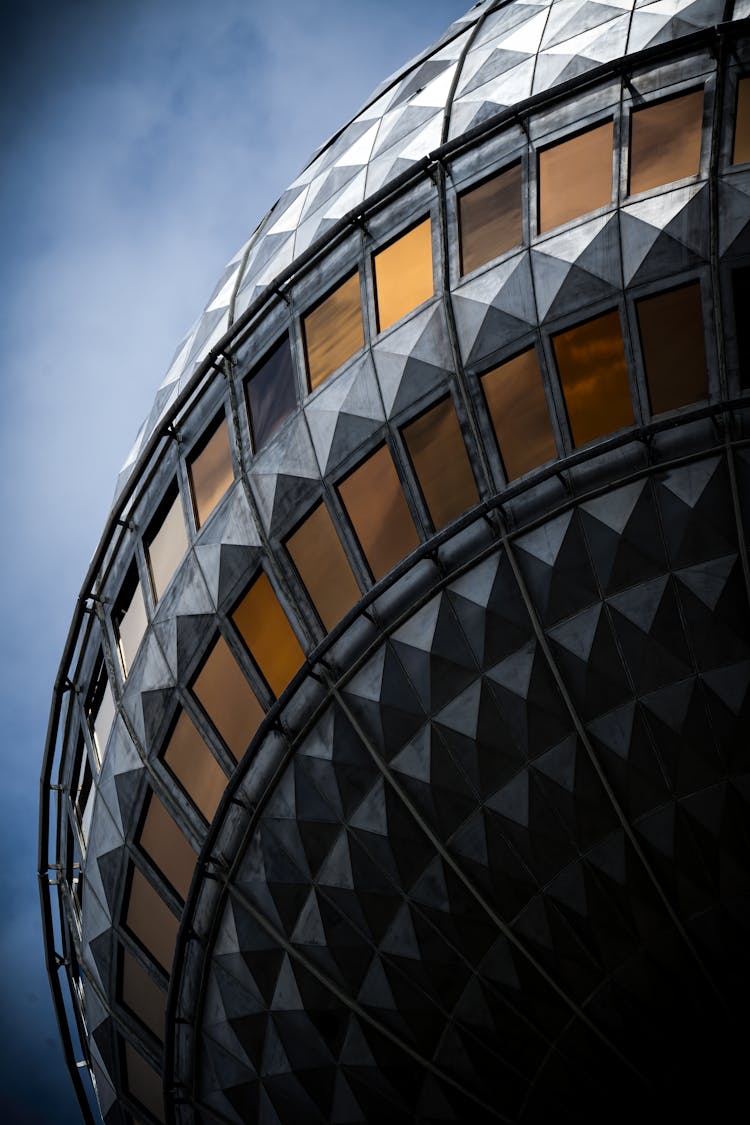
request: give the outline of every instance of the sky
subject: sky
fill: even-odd
[[[177,345],[198,315],[224,266],[317,147],[352,116],[380,80],[428,45],[470,5],[464,0],[109,0],[0,0],[0,509],[6,530],[0,541],[3,640],[0,650],[0,842],[5,861],[0,870],[0,1120],[6,1125],[73,1125],[81,1120],[63,1061],[44,965],[36,877],[39,776],[52,687],[79,589],[112,501],[116,478]]]

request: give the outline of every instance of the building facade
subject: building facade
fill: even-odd
[[[746,536],[750,509],[750,3],[746,0],[484,0],[378,90],[355,118],[323,146],[226,268],[202,316],[180,347],[120,478],[114,506],[81,591],[55,687],[42,780],[40,883],[48,964],[65,1050],[85,1120],[117,1125],[228,1122],[568,1122],[713,1112],[742,1071],[750,928],[750,568]]]

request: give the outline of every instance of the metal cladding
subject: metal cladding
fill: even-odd
[[[746,527],[750,512],[750,47],[747,0],[487,1],[376,91],[364,109],[320,150],[225,270],[203,315],[181,346],[119,481],[115,505],[83,587],[56,683],[42,782],[40,878],[48,964],[65,1050],[86,1121],[120,1125],[231,1123],[574,1122],[723,1119],[742,1088],[750,982],[750,579]]]

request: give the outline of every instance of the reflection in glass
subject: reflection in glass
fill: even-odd
[[[310,391],[314,389],[364,346],[359,274],[356,272],[302,319]]]
[[[226,785],[226,776],[186,712],[181,711],[163,756],[165,762],[208,822],[212,820]]]
[[[254,453],[263,448],[282,424],[296,409],[297,397],[289,336],[285,336],[250,376],[245,384]]]
[[[289,539],[286,545],[292,559],[326,629],[330,630],[360,597],[360,591],[325,503],[321,503]]]
[[[613,122],[608,121],[578,135],[562,141],[540,152],[538,157],[539,203],[539,233],[546,231],[609,204],[612,196]]]
[[[639,300],[636,305],[644,363],[652,413],[656,414],[704,399],[707,394],[707,375],[700,284],[695,282],[677,289]]]
[[[378,332],[383,331],[431,297],[434,291],[432,252],[431,221],[429,217],[374,256],[374,267]]]
[[[732,271],[732,292],[734,316],[734,322],[738,353],[740,384],[743,389],[750,387],[750,318],[747,313],[750,308],[750,267],[745,266]]]
[[[304,654],[265,572],[261,572],[233,614],[232,618],[262,674],[276,696],[280,695],[304,661]]]
[[[161,1040],[163,1036],[166,1001],[166,994],[128,950],[122,947],[122,1002],[133,1014]]]
[[[633,415],[619,314],[613,310],[552,338],[574,445],[580,446],[594,439],[632,424]]]
[[[126,1085],[129,1093],[160,1122],[165,1122],[163,1103],[162,1081],[161,1077],[145,1059],[130,1043],[125,1042]]]
[[[201,527],[212,512],[233,481],[234,476],[228,428],[226,419],[223,415],[220,422],[198,454],[188,462],[188,472],[197,527]]]
[[[479,185],[463,193],[459,198],[459,212],[461,255],[461,273],[466,274],[520,244],[522,240],[521,181],[521,165],[518,163]]]
[[[194,694],[218,731],[236,761],[244,754],[264,715],[263,708],[239,667],[223,637],[219,636],[192,688]]]
[[[147,813],[140,835],[140,845],[166,879],[185,901],[196,861],[196,853],[181,830],[155,793],[151,793]]]
[[[484,375],[481,381],[489,412],[498,442],[507,478],[509,482],[556,457],[556,448],[548,411],[536,349],[532,347]]]
[[[703,107],[703,89],[671,99],[633,110],[631,121],[630,166],[629,193],[634,194],[698,174],[700,163],[701,135]]]
[[[172,963],[178,927],[178,920],[138,868],[133,868],[131,885],[126,915],[126,924],[131,933],[138,939],[168,974]]]
[[[451,399],[447,397],[419,418],[404,427],[402,433],[434,527],[437,531],[476,503],[478,499],[477,490],[457,417]]]
[[[379,579],[419,544],[418,535],[388,448],[384,444],[337,487],[374,579]]]
[[[148,622],[143,594],[138,577],[137,570],[134,565],[128,574],[113,614],[113,621],[123,676],[127,676],[147,627]]]
[[[94,677],[94,684],[87,709],[96,755],[97,765],[101,765],[103,755],[116,712],[115,703],[105,669],[103,660],[100,656],[97,672]]]
[[[85,845],[88,843],[88,839],[95,795],[95,791],[93,787],[93,776],[83,737],[80,734],[76,754],[74,773],[74,788],[73,799],[76,816]]]
[[[175,494],[164,514],[159,513],[147,538],[146,550],[153,590],[154,601],[158,601],[162,596],[170,580],[187,549],[187,539],[180,496]]]
[[[750,162],[750,77],[740,78],[738,84],[733,153],[732,164]]]

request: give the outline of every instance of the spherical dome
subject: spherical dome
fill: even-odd
[[[48,964],[71,1070],[87,1121],[128,1122],[595,1122],[661,1115],[715,1119],[738,1093],[748,980],[750,591],[746,522],[750,515],[750,340],[743,315],[750,292],[750,65],[745,0],[484,1],[377,90],[355,118],[321,148],[225,269],[199,322],[180,346],[119,480],[115,504],[81,592],[56,684],[44,768],[40,867]],[[95,1083],[96,1106],[87,1102],[78,1056]]]

